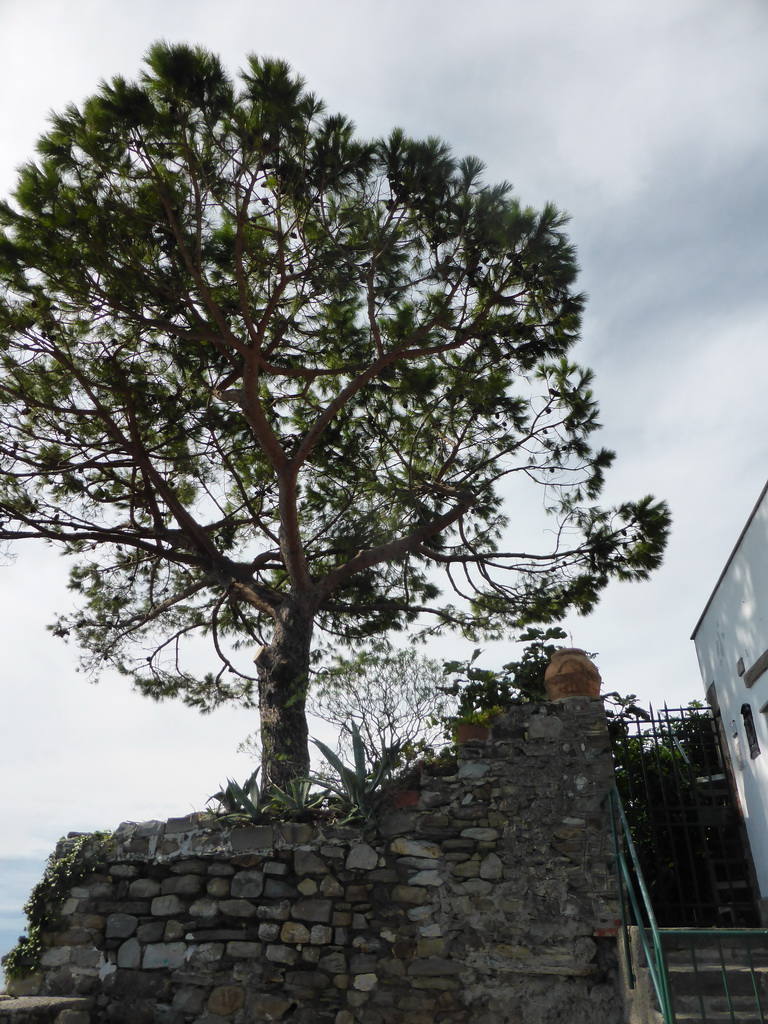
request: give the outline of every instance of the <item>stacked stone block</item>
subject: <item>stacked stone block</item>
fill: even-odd
[[[558,1021],[617,1023],[623,1018],[613,962],[616,924],[610,830],[604,800],[614,776],[601,701],[573,700],[559,704],[516,707],[495,723],[488,741],[464,745],[456,774],[445,777],[424,776],[408,807],[390,807],[367,833],[323,822],[228,827],[205,815],[118,827],[104,870],[72,889],[57,926],[44,936],[40,991],[50,995],[81,995],[92,999],[92,1021],[119,1024],[239,1024],[286,1020],[296,1024],[554,1024]]]

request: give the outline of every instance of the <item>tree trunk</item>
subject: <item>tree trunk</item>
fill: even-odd
[[[310,648],[313,629],[313,616],[307,611],[299,608],[295,602],[287,600],[277,612],[271,643],[260,652],[256,662],[259,684],[259,706],[261,722],[262,757],[262,789],[275,785],[284,788],[293,779],[308,773],[310,764],[305,706],[309,679]]]

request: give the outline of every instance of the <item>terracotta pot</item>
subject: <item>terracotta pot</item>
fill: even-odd
[[[489,735],[490,731],[487,726],[471,723],[459,723],[456,727],[456,736],[458,742],[478,741],[482,742],[486,741]]]
[[[403,807],[414,806],[419,803],[420,793],[416,790],[403,790],[394,794],[392,798],[392,805],[395,807]]]
[[[550,700],[557,701],[573,697],[598,698],[602,681],[598,670],[582,649],[561,649],[554,654],[545,672],[544,685]]]

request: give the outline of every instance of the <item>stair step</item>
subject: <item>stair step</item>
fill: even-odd
[[[675,956],[667,958],[668,971],[678,974],[715,973],[720,975],[724,966],[727,974],[739,975],[744,974],[749,975],[751,968],[757,975],[768,975],[768,965],[763,958],[753,957],[751,965],[746,957],[738,959],[723,958],[724,962],[714,952],[708,956],[704,956],[697,954],[695,967],[690,959],[683,960]]]
[[[90,1011],[93,1006],[93,1000],[82,997],[29,996],[9,997],[1,996],[0,1001],[0,1024],[53,1024],[64,1010],[72,1011],[67,1017],[75,1024],[90,1020]]]
[[[768,1018],[768,936],[762,931],[744,934],[729,934],[728,930],[712,930],[706,938],[679,932],[661,932],[663,941],[676,1020],[681,1023],[716,1024],[722,1022],[744,1024],[763,1024]]]
[[[706,1005],[715,1008],[719,1005],[728,1006],[722,977],[714,973],[708,975],[688,976],[670,973],[670,986],[677,1004],[698,1006],[699,996],[703,999]],[[727,978],[730,997],[734,1003],[744,1004],[747,1009],[755,1009],[755,993],[752,979],[747,971],[740,977],[735,977],[730,971]],[[762,1004],[767,1008],[764,977],[755,979]]]
[[[719,1024],[723,1021],[727,1024],[733,1024],[733,1019],[729,1013],[717,1013],[713,1011],[708,1011],[706,1016],[702,1017],[700,1011],[696,1010],[693,1014],[686,1011],[675,1012],[675,1019],[678,1024],[682,1024],[686,1021],[697,1024]],[[736,1018],[737,1024],[765,1024],[768,1017],[753,1013],[740,1013]]]
[[[679,996],[674,992],[673,1001],[676,1012],[679,1008],[682,1012],[692,1012],[699,1010],[702,1002],[707,1012],[728,1012],[728,1001],[723,994],[718,997],[703,995],[701,1002],[696,995]],[[731,996],[731,1005],[735,1014],[750,1013],[758,1015],[759,1013],[754,994],[749,995]]]
[[[681,941],[673,944],[662,938],[663,946],[667,955],[680,962],[686,956],[689,963],[693,963],[694,953],[697,964],[702,960],[725,958],[726,962],[732,962],[741,957],[746,958],[751,957],[753,961],[768,964],[768,946],[765,940],[759,942],[745,942],[738,944],[724,941],[720,944],[716,942],[701,944]]]
[[[729,978],[732,974],[736,979],[742,975],[749,976],[751,970],[760,977],[768,977],[768,962],[764,956],[752,955],[751,961],[745,953],[741,956],[724,955],[722,959],[714,951],[708,955],[697,953],[695,966],[690,956],[680,956],[675,953],[666,956],[667,969],[672,974],[683,976],[689,974],[694,976],[698,974],[708,978],[711,974],[721,978],[723,969]]]
[[[697,978],[708,984],[714,979],[723,991],[723,973],[720,964],[710,962],[706,964],[696,964],[696,970],[682,964],[668,964],[667,967],[675,982],[685,986],[687,977],[694,983]],[[768,979],[768,967],[765,965],[755,966],[752,972],[747,964],[725,964],[725,974],[729,985],[739,985],[745,981],[752,985],[751,978],[753,973],[760,979]]]
[[[668,972],[669,986],[677,1024],[765,1024],[768,1020],[768,930],[759,928],[690,930],[681,928],[660,929],[660,937]],[[639,936],[632,936],[633,957],[644,980],[642,984],[650,986],[650,980],[640,947]],[[653,939],[647,929],[645,933],[650,946]]]
[[[725,1021],[729,1024],[764,1024],[767,1019],[765,1009],[762,1018],[753,1001],[752,1006],[744,1007],[733,1006],[733,1013],[725,1006],[713,1007],[705,1003],[703,1014],[700,1006],[680,1007],[675,1006],[675,1022],[690,1021],[696,1021],[702,1024],[711,1024],[715,1022]]]

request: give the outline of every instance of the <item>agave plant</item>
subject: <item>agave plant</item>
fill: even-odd
[[[252,821],[258,821],[265,816],[267,808],[263,803],[258,781],[258,767],[242,786],[232,779],[227,779],[227,785],[208,799],[217,800],[226,813],[226,817],[233,820],[245,818]]]
[[[385,748],[370,770],[367,766],[365,746],[357,725],[353,720],[350,727],[354,765],[350,767],[344,764],[338,755],[320,740],[313,739],[313,743],[318,747],[331,767],[337,774],[337,780],[314,778],[331,795],[331,803],[345,816],[342,823],[360,820],[367,824],[378,804],[382,785],[390,775],[399,753],[397,745]]]
[[[291,817],[298,817],[318,809],[326,797],[327,789],[311,791],[316,781],[309,777],[302,777],[291,780],[285,790],[273,785],[269,793],[272,808],[280,815],[286,813]]]

